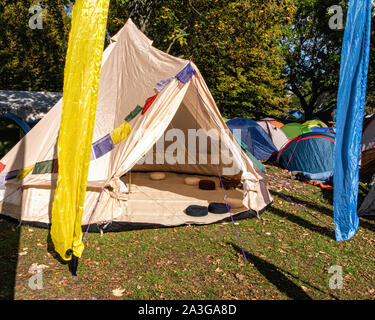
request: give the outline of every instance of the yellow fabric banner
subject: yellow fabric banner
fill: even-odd
[[[72,250],[73,254],[79,258],[83,250],[81,222],[86,191],[93,133],[99,86],[101,66],[108,12],[109,0],[77,0],[74,5],[72,15],[72,21],[64,72],[63,105],[57,150],[59,165],[59,171],[52,212],[51,236],[56,252],[66,261],[71,260],[72,256],[67,254],[67,250]]]
[[[29,166],[25,168],[20,169],[19,173],[17,174],[16,178],[20,180],[24,179],[34,168],[35,167],[35,163],[34,165]]]
[[[114,129],[110,134],[111,137],[114,144],[117,144],[127,137],[130,133],[131,131],[131,127],[127,121],[124,121],[121,125]]]

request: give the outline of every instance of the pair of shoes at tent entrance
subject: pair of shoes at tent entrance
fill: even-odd
[[[209,212],[215,214],[224,214],[229,212],[230,208],[230,206],[224,203],[215,202],[211,202],[208,207],[204,206],[196,205],[191,205],[186,208],[185,211],[186,214],[191,216],[200,217],[208,215]]]
[[[197,217],[200,216],[200,217],[208,215],[208,213],[217,214],[224,214],[230,212],[231,209],[235,209],[243,207],[243,204],[241,199],[230,198],[226,198],[226,203],[215,202],[211,202],[208,207],[199,205],[190,205],[183,211],[188,215]]]

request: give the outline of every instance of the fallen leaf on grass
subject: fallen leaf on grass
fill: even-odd
[[[123,296],[123,292],[126,290],[124,289],[117,288],[117,289],[112,290],[112,294],[117,297],[119,297]]]
[[[237,273],[236,275],[235,275],[237,279],[242,280],[240,281],[244,280],[245,276]]]

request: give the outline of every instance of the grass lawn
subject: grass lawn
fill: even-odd
[[[0,219],[0,299],[145,299],[149,300],[174,299],[208,299],[243,300],[266,299],[374,299],[375,293],[375,220],[361,219],[358,233],[350,240],[343,242],[335,241],[333,232],[332,191],[324,191],[318,187],[288,179],[287,173],[269,164],[267,173],[274,178],[268,179],[270,192],[274,198],[273,204],[261,215],[261,219],[253,218],[235,222],[247,259],[246,263],[232,222],[201,226],[187,226],[138,230],[116,233],[89,233],[86,240],[86,246],[78,268],[78,277],[72,277],[67,266],[55,258],[48,246],[48,230],[24,225],[19,227],[15,223]],[[43,288],[34,290],[29,287],[29,279],[34,275],[28,271],[35,262],[43,269]],[[333,275],[329,270],[332,265],[342,266],[343,275],[342,289],[331,289],[328,282]],[[272,179],[288,181],[293,191]],[[287,201],[287,196],[304,208],[307,212]]]

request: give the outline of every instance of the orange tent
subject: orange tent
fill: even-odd
[[[284,126],[284,124],[276,120],[263,120],[269,122],[280,128]]]

